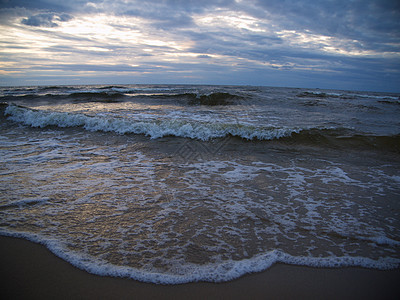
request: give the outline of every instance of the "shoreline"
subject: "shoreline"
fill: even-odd
[[[247,275],[232,281],[221,283],[211,283],[203,282],[174,285],[161,285],[139,282],[131,279],[104,277],[88,273],[77,268],[56,256],[43,246],[23,239],[0,236],[0,269],[2,288],[0,294],[2,299],[102,299],[398,299],[400,295],[400,269],[382,271],[355,267],[343,268],[316,268],[281,264],[277,264],[262,272]]]

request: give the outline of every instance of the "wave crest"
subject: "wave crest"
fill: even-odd
[[[92,116],[78,113],[54,112],[37,110],[15,105],[10,105],[5,109],[5,114],[9,120],[31,126],[43,128],[49,126],[55,126],[64,128],[69,127],[82,127],[87,130],[92,131],[114,132],[120,134],[143,134],[152,138],[160,138],[166,136],[172,136],[196,139],[205,141],[215,138],[220,138],[229,135],[236,136],[245,139],[271,140],[289,136],[293,133],[301,131],[300,129],[292,128],[260,127],[235,123],[225,123],[190,121],[175,119],[153,120],[136,120],[128,118],[116,117]]]
[[[228,136],[238,137],[245,140],[278,140],[284,144],[295,145],[307,145],[320,147],[343,148],[369,148],[385,150],[400,153],[400,134],[388,136],[377,136],[359,133],[347,128],[310,128],[262,126],[243,124],[236,122],[227,123],[215,121],[210,122],[175,118],[153,119],[136,119],[127,117],[91,116],[80,113],[73,113],[38,110],[12,104],[5,108],[4,114],[9,120],[30,126],[43,128],[49,126],[54,126],[63,128],[74,127],[82,127],[86,130],[92,131],[113,132],[119,134],[142,134],[154,139],[171,136],[195,139],[206,141],[216,138],[222,138]]]

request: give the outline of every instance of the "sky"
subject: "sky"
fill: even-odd
[[[400,92],[400,0],[394,0],[212,0],[132,0],[91,0],[0,0],[0,85],[116,84],[201,84],[274,86]]]

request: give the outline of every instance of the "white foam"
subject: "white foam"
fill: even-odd
[[[24,238],[34,242],[42,244],[59,257],[67,261],[78,268],[97,275],[129,278],[144,282],[148,282],[162,284],[178,284],[201,281],[212,282],[220,282],[229,281],[240,277],[245,274],[264,271],[276,263],[281,263],[314,267],[327,267],[331,268],[355,266],[385,270],[397,268],[400,266],[400,259],[388,258],[381,258],[377,260],[361,257],[353,257],[349,256],[337,257],[315,257],[293,256],[278,250],[269,251],[255,256],[249,259],[235,260],[228,260],[204,265],[200,265],[189,263],[182,265],[178,262],[172,263],[174,273],[161,273],[154,270],[148,271],[131,267],[117,266],[99,259],[97,259],[86,254],[76,252],[69,250],[62,242],[52,238],[45,238],[39,235],[32,233],[4,231],[0,228],[0,235]],[[107,244],[101,246],[107,247]]]
[[[390,176],[390,180],[391,179],[397,182],[398,183],[400,183],[400,176],[398,176],[392,175],[394,176]]]
[[[367,238],[365,239],[370,240],[380,245],[385,245],[400,246],[400,241],[397,241],[389,238],[385,236],[374,236],[376,237]]]
[[[194,122],[189,120],[174,118],[157,119],[157,118],[146,119],[141,116],[137,119],[133,118],[128,118],[100,116],[90,116],[80,113],[74,113],[50,111],[34,110],[13,105],[6,107],[5,113],[10,120],[34,127],[58,126],[59,127],[83,127],[87,130],[94,131],[115,132],[119,134],[125,134],[130,133],[147,135],[153,138],[160,138],[169,135],[203,140],[205,141],[214,138],[219,138],[228,135],[237,136],[246,139],[269,140],[289,136],[302,130],[298,128],[292,128],[260,127],[235,123],[223,123],[215,121],[211,122]]]
[[[324,184],[328,184],[333,181],[336,181],[344,183],[356,183],[357,181],[349,177],[345,171],[338,167],[331,167],[331,168],[321,171],[323,170],[318,170],[318,172],[326,173],[330,175],[329,177],[327,176],[321,179]]]

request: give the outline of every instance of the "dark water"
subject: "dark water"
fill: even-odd
[[[1,88],[0,144],[1,234],[22,237],[45,244],[51,251],[80,268],[96,274],[129,277],[144,281],[163,283],[180,283],[192,281],[224,281],[236,278],[246,273],[263,270],[277,262],[325,267],[358,266],[381,269],[400,267],[400,102],[398,94],[257,87],[142,85],[118,86],[69,86]]]

